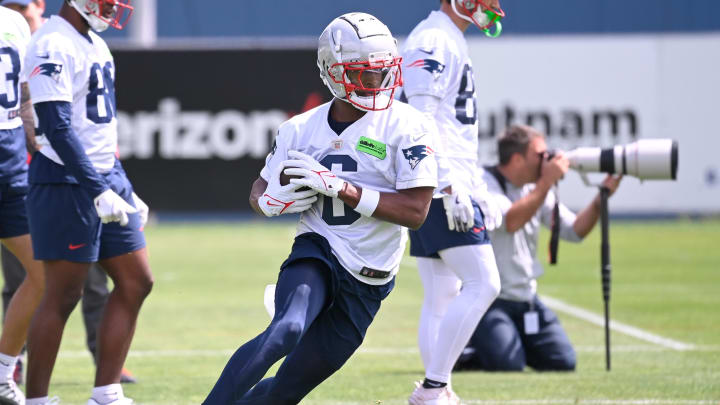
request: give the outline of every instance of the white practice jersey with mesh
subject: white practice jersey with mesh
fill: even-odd
[[[420,187],[437,187],[437,166],[434,156],[433,143],[436,138],[432,128],[418,111],[403,103],[393,103],[389,109],[375,112],[369,112],[338,135],[328,125],[330,102],[290,119],[280,127],[273,150],[266,160],[266,164],[260,173],[263,179],[268,180],[275,167],[287,159],[288,150],[297,150],[312,156],[344,180],[358,186],[384,192]],[[396,273],[405,248],[407,237],[404,227],[370,217],[362,216],[340,200],[318,194],[319,201],[302,214],[298,227],[297,233],[315,232],[326,238],[339,262],[356,278],[368,284],[379,285],[387,283]],[[364,277],[360,273],[363,267],[391,272],[389,277],[382,279]],[[363,148],[361,142],[376,151],[370,154],[367,148]]]
[[[20,83],[27,81],[22,75],[22,69],[28,43],[30,39],[30,28],[22,15],[5,7],[0,7],[0,129],[12,129],[22,126],[20,115]]]
[[[64,19],[58,16],[52,16],[32,37],[28,50],[25,67],[33,103],[60,101],[72,103],[72,128],[97,172],[108,172],[115,163],[117,148],[117,124],[115,106],[115,91],[114,87],[115,69],[113,58],[104,40],[90,30],[87,36],[81,34]],[[43,134],[37,134],[41,153],[57,163],[64,164]]]
[[[417,25],[410,34],[403,45],[403,92],[407,98],[418,95],[429,95],[440,99],[440,104],[435,115],[435,122],[438,128],[441,150],[448,162],[452,175],[454,187],[461,187],[471,193],[477,180],[477,168],[478,130],[475,89],[472,62],[468,55],[468,46],[463,34],[444,12],[432,11],[429,16]]]

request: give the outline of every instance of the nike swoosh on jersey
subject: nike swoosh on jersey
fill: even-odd
[[[45,59],[49,59],[49,53],[47,53],[43,55],[37,55],[38,58]]]
[[[430,50],[419,48],[419,51],[429,55],[433,55],[435,51],[434,49],[430,49]]]
[[[424,133],[423,134],[417,135],[412,135],[411,139],[412,137],[413,142],[415,142],[419,140],[425,136],[426,135],[428,134]]]
[[[71,243],[71,244],[68,245],[68,249],[71,250],[76,250],[83,247],[87,245],[88,244],[82,243],[84,244],[79,244],[75,245]]]

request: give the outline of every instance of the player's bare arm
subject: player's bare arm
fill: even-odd
[[[419,187],[409,189],[399,190],[395,193],[380,193],[380,196],[377,207],[371,217],[403,226],[416,230],[424,223],[428,212],[434,189],[433,187]],[[338,198],[352,208],[356,208],[362,195],[363,189],[350,183],[345,183],[346,185],[338,194]]]
[[[264,214],[259,207],[258,202],[259,199],[263,194],[267,187],[268,183],[262,177],[258,177],[253,183],[251,189],[249,200],[249,203],[252,209],[257,213],[264,216]]]
[[[20,114],[26,136],[26,147],[29,153],[32,154],[39,149],[38,148],[35,138],[35,127],[33,115],[32,104],[28,83],[21,83],[21,101]]]

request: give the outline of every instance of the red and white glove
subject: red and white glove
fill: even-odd
[[[454,188],[452,194],[443,196],[443,202],[447,218],[449,231],[466,232],[473,227],[474,221],[474,210],[470,196],[467,192],[455,189]]]
[[[288,160],[284,162],[287,167],[284,174],[291,175],[302,176],[302,178],[290,180],[291,184],[308,187],[324,195],[335,198],[345,185],[345,181],[337,176],[312,157],[299,151],[289,150],[287,156],[294,160]]]
[[[263,194],[258,200],[259,207],[264,214],[269,217],[292,213],[300,213],[310,208],[317,200],[317,191],[313,190],[298,191],[302,186],[290,183],[284,186],[280,185],[280,175],[285,168],[287,161],[281,163],[273,172],[270,177],[267,188]]]

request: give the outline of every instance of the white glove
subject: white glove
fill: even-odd
[[[306,186],[324,195],[335,198],[342,189],[345,183],[345,181],[337,176],[310,156],[298,151],[290,150],[287,156],[295,160],[288,160],[284,162],[287,168],[284,174],[303,176],[299,179],[290,179],[291,184],[302,186]]]
[[[471,199],[468,193],[454,189],[452,194],[443,196],[443,202],[446,214],[447,215],[448,227],[450,231],[466,232],[471,229],[474,223],[474,210]]]
[[[94,205],[98,215],[103,223],[118,222],[123,226],[128,225],[128,214],[136,213],[138,210],[125,201],[123,198],[110,189],[109,189],[94,198]]]
[[[478,203],[483,214],[484,222],[486,229],[490,231],[497,229],[502,225],[503,215],[502,211],[496,200],[487,190],[487,186],[483,184],[481,187],[476,190],[475,199]]]
[[[302,187],[291,183],[281,187],[279,180],[281,172],[285,169],[285,162],[282,162],[273,172],[270,177],[267,188],[263,194],[258,200],[259,207],[264,214],[269,217],[276,216],[283,214],[303,212],[311,207],[317,200],[316,190],[297,191]]]
[[[149,208],[146,203],[139,198],[134,191],[132,194],[133,201],[137,210],[138,210],[140,221],[141,223],[140,228],[143,228],[146,224],[148,219],[149,213]]]

